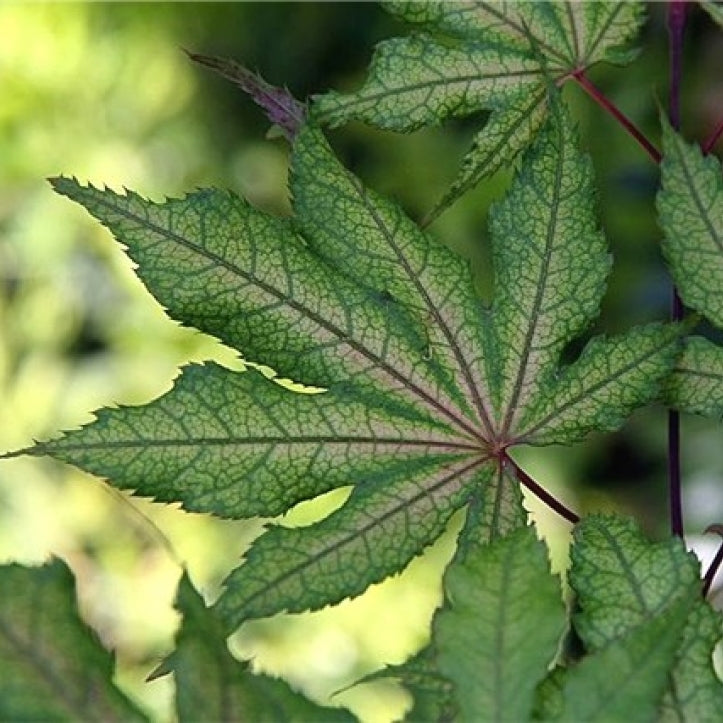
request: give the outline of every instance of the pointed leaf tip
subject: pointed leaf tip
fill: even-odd
[[[299,101],[285,88],[280,88],[265,81],[262,77],[236,62],[230,59],[208,56],[185,51],[190,59],[215,71],[237,85],[252,98],[255,103],[264,110],[270,122],[279,127],[287,140],[292,141],[305,119],[306,115],[305,105]]]

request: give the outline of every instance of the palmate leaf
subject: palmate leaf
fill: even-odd
[[[176,606],[183,618],[176,640],[176,648],[163,667],[163,673],[173,672],[175,680],[177,714],[181,723],[205,720],[233,723],[259,723],[277,721],[292,723],[350,723],[355,719],[345,710],[321,707],[295,692],[284,681],[251,672],[247,663],[242,663],[233,658],[226,646],[226,635],[221,624],[207,607],[184,573],[179,584]]]
[[[344,94],[333,91],[316,98],[311,110],[320,121],[335,127],[354,118],[384,129],[406,132],[483,110],[491,111],[486,124],[477,134],[451,187],[427,218],[431,220],[483,178],[511,162],[520,151],[529,145],[541,127],[548,112],[548,84],[552,79],[557,85],[598,62],[626,63],[633,57],[628,43],[635,38],[643,18],[642,2],[461,2],[437,0],[422,3],[394,0],[383,4],[393,14],[411,24],[420,26],[424,33],[380,42],[371,63],[367,80],[359,92]]]
[[[593,516],[583,521],[575,532],[570,579],[581,609],[574,619],[575,628],[589,651],[601,651],[617,639],[624,639],[639,627],[651,624],[677,605],[684,606],[678,643],[674,648],[666,684],[662,691],[662,718],[666,720],[714,720],[723,702],[723,685],[716,675],[712,665],[713,650],[722,633],[721,618],[700,596],[700,574],[698,562],[678,538],[654,544],[645,539],[632,521],[608,517]]]
[[[661,186],[657,198],[657,206],[664,235],[663,250],[677,288],[685,304],[701,313],[719,328],[723,329],[723,178],[720,161],[712,156],[704,156],[697,145],[688,143],[663,119],[663,159],[661,165]],[[720,419],[723,415],[723,349],[701,337],[692,337],[686,340],[685,348],[666,386],[666,397],[670,404],[679,409]]]
[[[57,559],[42,567],[30,568],[15,564],[0,567],[0,719],[4,721],[67,721],[92,720],[114,722],[144,721],[148,718],[113,684],[114,666],[113,656],[102,646],[96,636],[78,616],[73,576],[64,563]]]
[[[474,293],[470,271],[452,252],[422,232],[393,204],[367,189],[339,164],[320,132],[312,124],[298,131],[294,149],[292,183],[295,216],[289,221],[272,218],[225,192],[207,191],[159,204],[58,179],[56,189],[86,206],[125,245],[147,287],[175,318],[216,336],[251,359],[272,366],[281,376],[328,389],[325,393],[301,396],[254,372],[236,374],[213,365],[186,369],[172,391],[145,407],[104,410],[90,426],[15,454],[53,455],[110,479],[112,484],[163,500],[180,500],[189,509],[231,517],[278,514],[299,501],[340,486],[353,485],[351,496],[335,513],[308,528],[273,526],[253,544],[242,566],[233,571],[216,606],[229,631],[248,618],[320,607],[339,601],[400,570],[441,534],[454,512],[472,501],[485,539],[516,518],[506,470],[509,450],[519,444],[566,443],[583,437],[589,430],[615,428],[632,408],[653,399],[677,352],[677,327],[653,325],[610,340],[595,339],[577,362],[561,370],[558,357],[597,314],[609,263],[603,240],[594,220],[591,163],[577,152],[577,137],[563,109],[558,106],[527,156],[508,196],[492,214],[496,287],[492,309],[485,308]]]

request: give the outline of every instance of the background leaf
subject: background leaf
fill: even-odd
[[[492,112],[485,127],[478,133],[451,188],[426,218],[429,222],[478,181],[513,159],[532,139],[544,120],[548,78],[561,83],[599,61],[625,63],[632,58],[628,43],[636,35],[642,21],[642,4],[626,2],[577,3],[573,2],[487,2],[467,3],[434,1],[429,3],[391,2],[384,4],[392,13],[410,23],[419,24],[430,33],[380,42],[370,65],[367,80],[358,92],[345,94],[332,91],[316,98],[311,110],[322,122],[336,126],[355,118],[381,128],[406,132],[485,109]]]
[[[0,567],[0,713],[0,719],[10,721],[67,721],[88,720],[125,722],[147,720],[146,716],[113,684],[114,666],[113,656],[105,650],[95,635],[78,616],[74,581],[71,573],[64,563],[57,559],[40,568],[28,568],[16,564]]]
[[[164,665],[164,672],[172,671],[175,677],[178,718],[183,723],[203,720],[248,723],[260,723],[274,721],[287,721],[291,723],[308,723],[313,720],[322,723],[350,723],[356,719],[346,711],[319,706],[293,690],[283,681],[251,672],[248,665],[237,661],[228,651],[223,627],[206,606],[184,573],[180,581],[176,606],[183,618],[176,640],[176,649]]]

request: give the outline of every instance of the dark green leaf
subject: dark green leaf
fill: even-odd
[[[180,723],[193,723],[197,721],[222,721],[229,723],[351,723],[355,718],[346,711],[319,706],[293,690],[282,680],[251,673],[248,664],[237,661],[228,651],[223,627],[207,607],[184,573],[180,582],[176,605],[183,618],[176,640],[176,649],[163,668],[167,672],[173,672],[175,677],[177,710]]]
[[[0,568],[0,721],[87,721],[122,722],[147,720],[146,716],[113,684],[114,659],[78,615],[74,580],[66,565],[57,559],[41,568],[29,568],[14,564]]]

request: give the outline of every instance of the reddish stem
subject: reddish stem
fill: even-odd
[[[704,154],[708,154],[712,151],[719,139],[723,133],[723,120],[721,120],[718,125],[710,136],[706,140],[703,144],[702,149]]]
[[[576,524],[580,521],[580,517],[568,508],[560,501],[540,485],[523,470],[510,458],[506,456],[506,461],[514,468],[515,474],[518,480],[542,501],[561,516],[572,524]]]
[[[660,152],[655,147],[635,125],[630,119],[587,78],[583,69],[573,72],[572,76],[577,83],[592,97],[595,102],[616,119],[643,148],[655,163],[659,163],[662,157]]]

